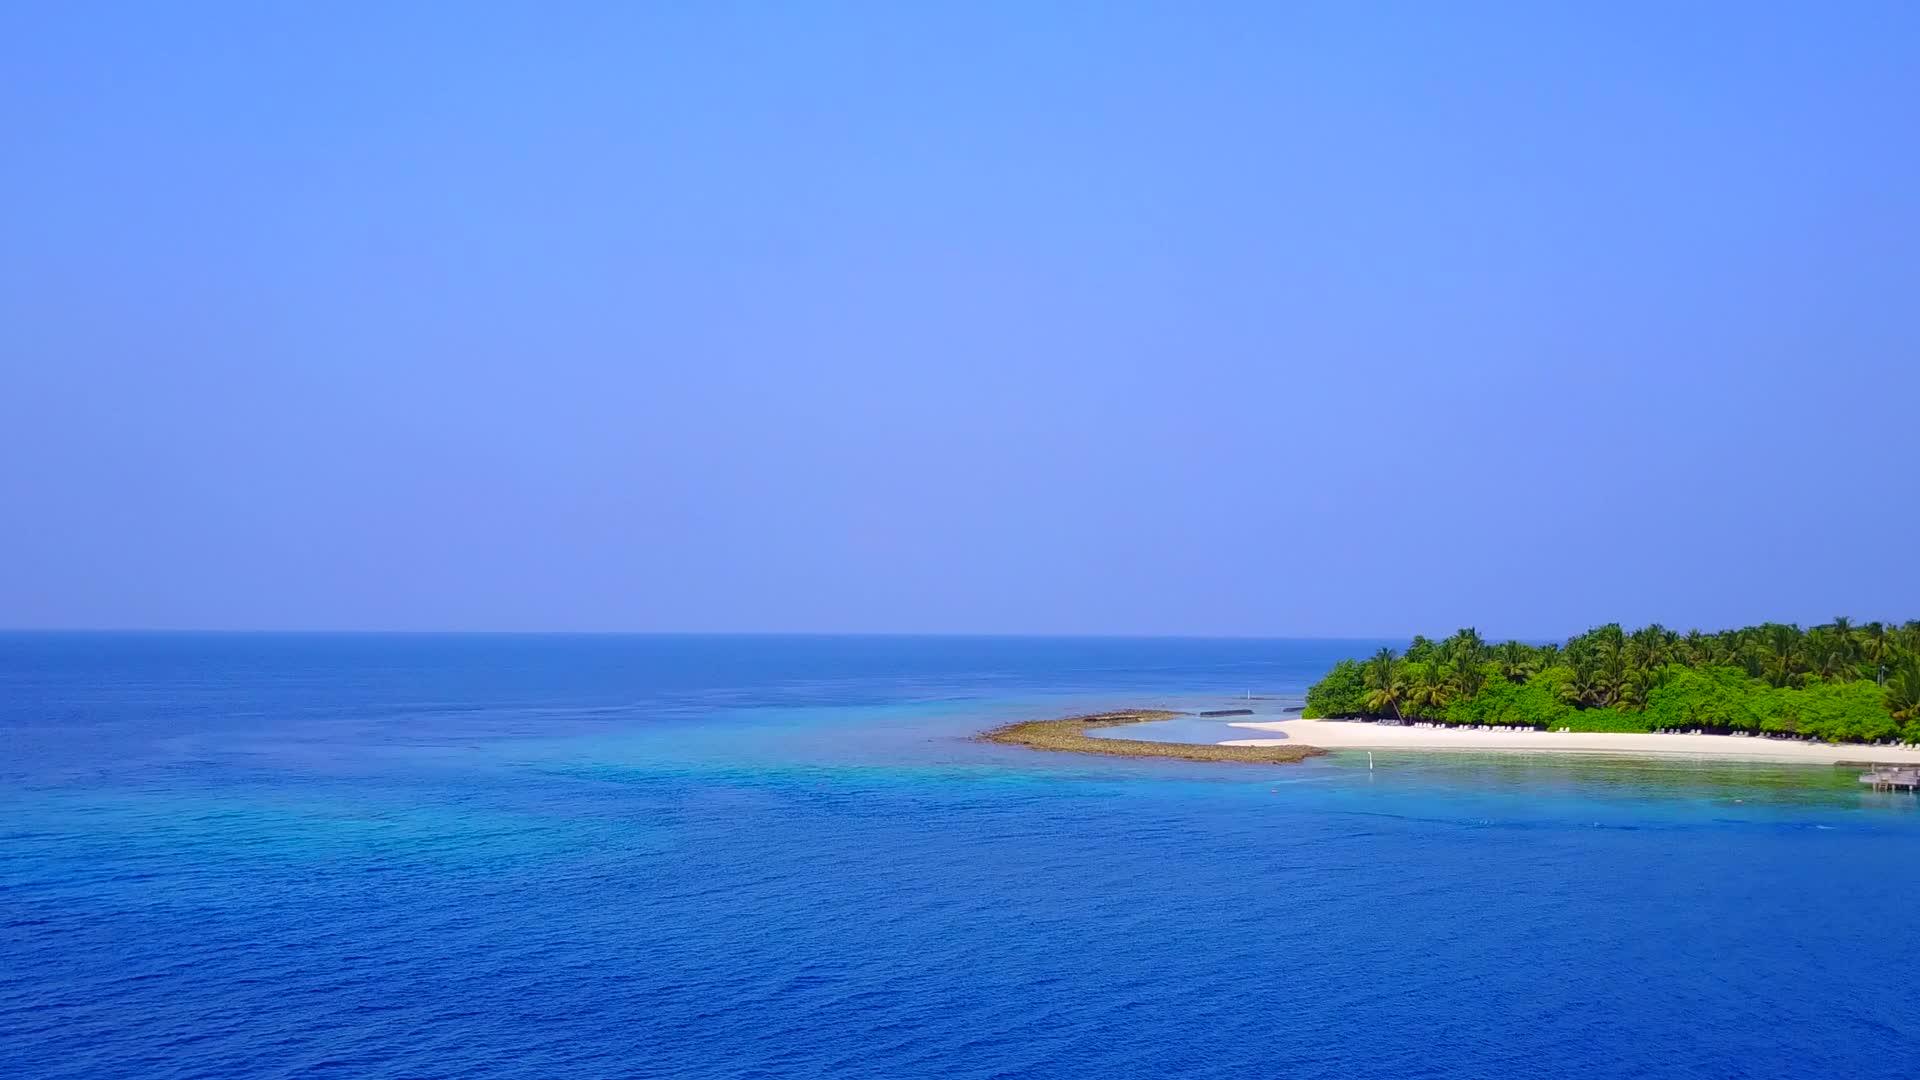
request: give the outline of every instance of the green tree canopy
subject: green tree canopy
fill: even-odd
[[[1383,648],[1366,660],[1343,660],[1309,690],[1305,716],[1369,719],[1412,718],[1454,724],[1491,724],[1615,731],[1697,730],[1798,736],[1839,742],[1896,740],[1920,744],[1920,619],[1897,624],[1839,617],[1810,629],[1776,622],[1710,633],[1695,629],[1681,634],[1655,623],[1629,632],[1618,623],[1603,624],[1560,645],[1508,641],[1491,644],[1473,628],[1462,628],[1442,641],[1416,636],[1402,655]]]

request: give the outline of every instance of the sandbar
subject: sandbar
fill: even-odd
[[[1141,757],[1203,762],[1234,762],[1254,764],[1292,764],[1327,751],[1316,746],[1275,740],[1252,740],[1242,743],[1180,743],[1093,737],[1084,733],[1091,728],[1106,728],[1167,719],[1186,714],[1165,710],[1129,710],[1007,724],[976,736],[982,741],[1016,745],[1038,750],[1126,757]]]

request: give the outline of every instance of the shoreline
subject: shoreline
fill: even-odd
[[[1282,738],[1251,738],[1227,740],[1220,745],[1237,747],[1296,746],[1324,750],[1385,750],[1616,755],[1668,758],[1676,757],[1812,765],[1871,764],[1920,765],[1920,749],[1864,744],[1836,744],[1715,734],[1677,734],[1574,732],[1411,727],[1347,721],[1293,719],[1282,721],[1246,721],[1229,723],[1234,728],[1275,733]]]
[[[1215,743],[1183,743],[1092,737],[1084,733],[1090,728],[1102,728],[1169,719],[1189,714],[1166,710],[1124,710],[1047,720],[1014,722],[974,736],[977,741],[1014,745],[1036,750],[1203,762],[1231,762],[1255,764],[1293,764],[1328,751],[1315,745],[1277,740],[1250,740]]]

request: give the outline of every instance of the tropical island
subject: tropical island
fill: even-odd
[[[1402,654],[1383,648],[1368,659],[1344,659],[1308,690],[1303,717],[1460,727],[1618,733],[1683,732],[1855,744],[1920,744],[1920,620],[1893,625],[1840,618],[1809,629],[1775,622],[1715,633],[1678,633],[1656,624],[1629,632],[1613,622],[1556,645],[1509,641],[1493,646],[1470,627],[1438,642],[1417,636]]]
[[[1860,763],[1902,766],[1902,776],[1920,766],[1920,621],[1857,624],[1844,618],[1810,628],[1773,623],[1714,633],[1677,633],[1656,624],[1632,631],[1609,623],[1560,644],[1490,643],[1471,627],[1438,641],[1416,636],[1403,653],[1383,648],[1368,658],[1343,659],[1309,689],[1299,718],[1228,723],[1262,735],[1201,744],[1088,735],[1088,731],[1189,715],[1164,709],[1137,709],[1014,723],[983,733],[979,740],[1042,750],[1211,762],[1293,763],[1334,750],[1490,750],[1703,757],[1817,764]],[[1241,715],[1249,709],[1203,711],[1202,716]]]

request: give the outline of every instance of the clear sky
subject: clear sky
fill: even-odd
[[[0,4],[0,627],[1058,632],[1326,635],[1451,631],[1553,636],[1612,619],[1711,627],[1753,621],[1920,617],[1920,4],[1282,4],[98,4]]]

